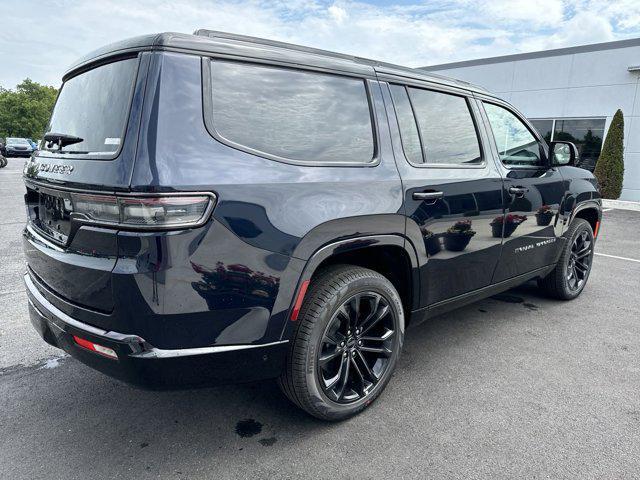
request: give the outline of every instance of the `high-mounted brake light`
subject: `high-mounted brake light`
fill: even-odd
[[[156,228],[174,228],[198,226],[204,223],[208,218],[216,198],[211,194],[199,194],[148,196],[132,196],[77,194],[71,196],[73,204],[73,216],[92,223],[111,225],[122,227],[151,229]]]
[[[117,360],[117,356],[116,352],[112,349],[89,341],[80,337],[74,335],[73,338],[76,344],[83,348],[94,352],[101,355]]]

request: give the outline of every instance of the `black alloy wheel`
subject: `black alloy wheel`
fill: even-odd
[[[390,380],[400,355],[404,339],[404,309],[402,300],[392,282],[379,272],[353,265],[333,265],[322,269],[312,277],[297,320],[291,323],[290,350],[287,356],[285,368],[279,380],[280,388],[292,402],[317,418],[334,421],[343,420],[357,414],[373,403],[383,391]]]
[[[571,247],[571,251],[567,265],[567,280],[568,288],[572,291],[577,291],[581,289],[588,276],[591,267],[591,263],[593,247],[593,242],[586,230],[583,230],[575,239]]]
[[[351,403],[361,399],[370,393],[384,375],[394,348],[393,337],[396,332],[397,319],[387,300],[381,294],[370,291],[356,294],[344,302],[337,310],[329,322],[323,335],[317,361],[318,365],[317,370],[323,391],[328,398],[339,403]]]
[[[565,300],[570,300],[578,297],[585,287],[592,267],[595,241],[590,223],[583,219],[579,218],[573,220],[564,237],[565,241],[560,257],[553,270],[544,277],[538,280],[538,284],[545,293],[554,298]]]

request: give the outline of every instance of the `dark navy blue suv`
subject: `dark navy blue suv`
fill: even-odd
[[[46,341],[94,368],[125,381],[153,388],[277,378],[286,396],[317,418],[340,420],[361,411],[377,397],[389,381],[401,352],[406,327],[448,310],[536,278],[545,291],[559,299],[574,299],[586,286],[601,214],[600,196],[592,173],[575,167],[576,147],[566,142],[546,143],[524,117],[506,102],[470,84],[380,62],[276,42],[202,30],[193,35],[167,33],[135,38],[95,51],[68,70],[41,147],[24,167],[28,221],[23,235],[28,267],[25,277],[32,323]]]

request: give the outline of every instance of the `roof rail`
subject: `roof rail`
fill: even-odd
[[[389,63],[352,55],[344,54],[326,50],[273,40],[263,38],[205,29],[199,29],[194,32],[194,35],[204,37],[221,39],[258,44],[272,47],[288,49],[308,53],[351,61],[372,67],[380,67],[405,72],[411,75],[428,76],[434,79],[443,79],[465,87],[485,91],[482,88],[463,80],[448,78],[441,75],[423,70]]]
[[[372,66],[384,66],[398,68],[398,65],[388,63],[362,57],[346,54],[339,53],[327,50],[310,47],[279,41],[262,38],[219,31],[204,29],[199,29],[194,32],[194,35],[212,38],[219,38],[260,44],[275,47],[283,48],[315,54],[337,58],[353,61]]]

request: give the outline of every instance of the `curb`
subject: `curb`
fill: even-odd
[[[606,208],[622,209],[625,210],[640,211],[640,202],[617,200],[602,199],[603,207]]]

